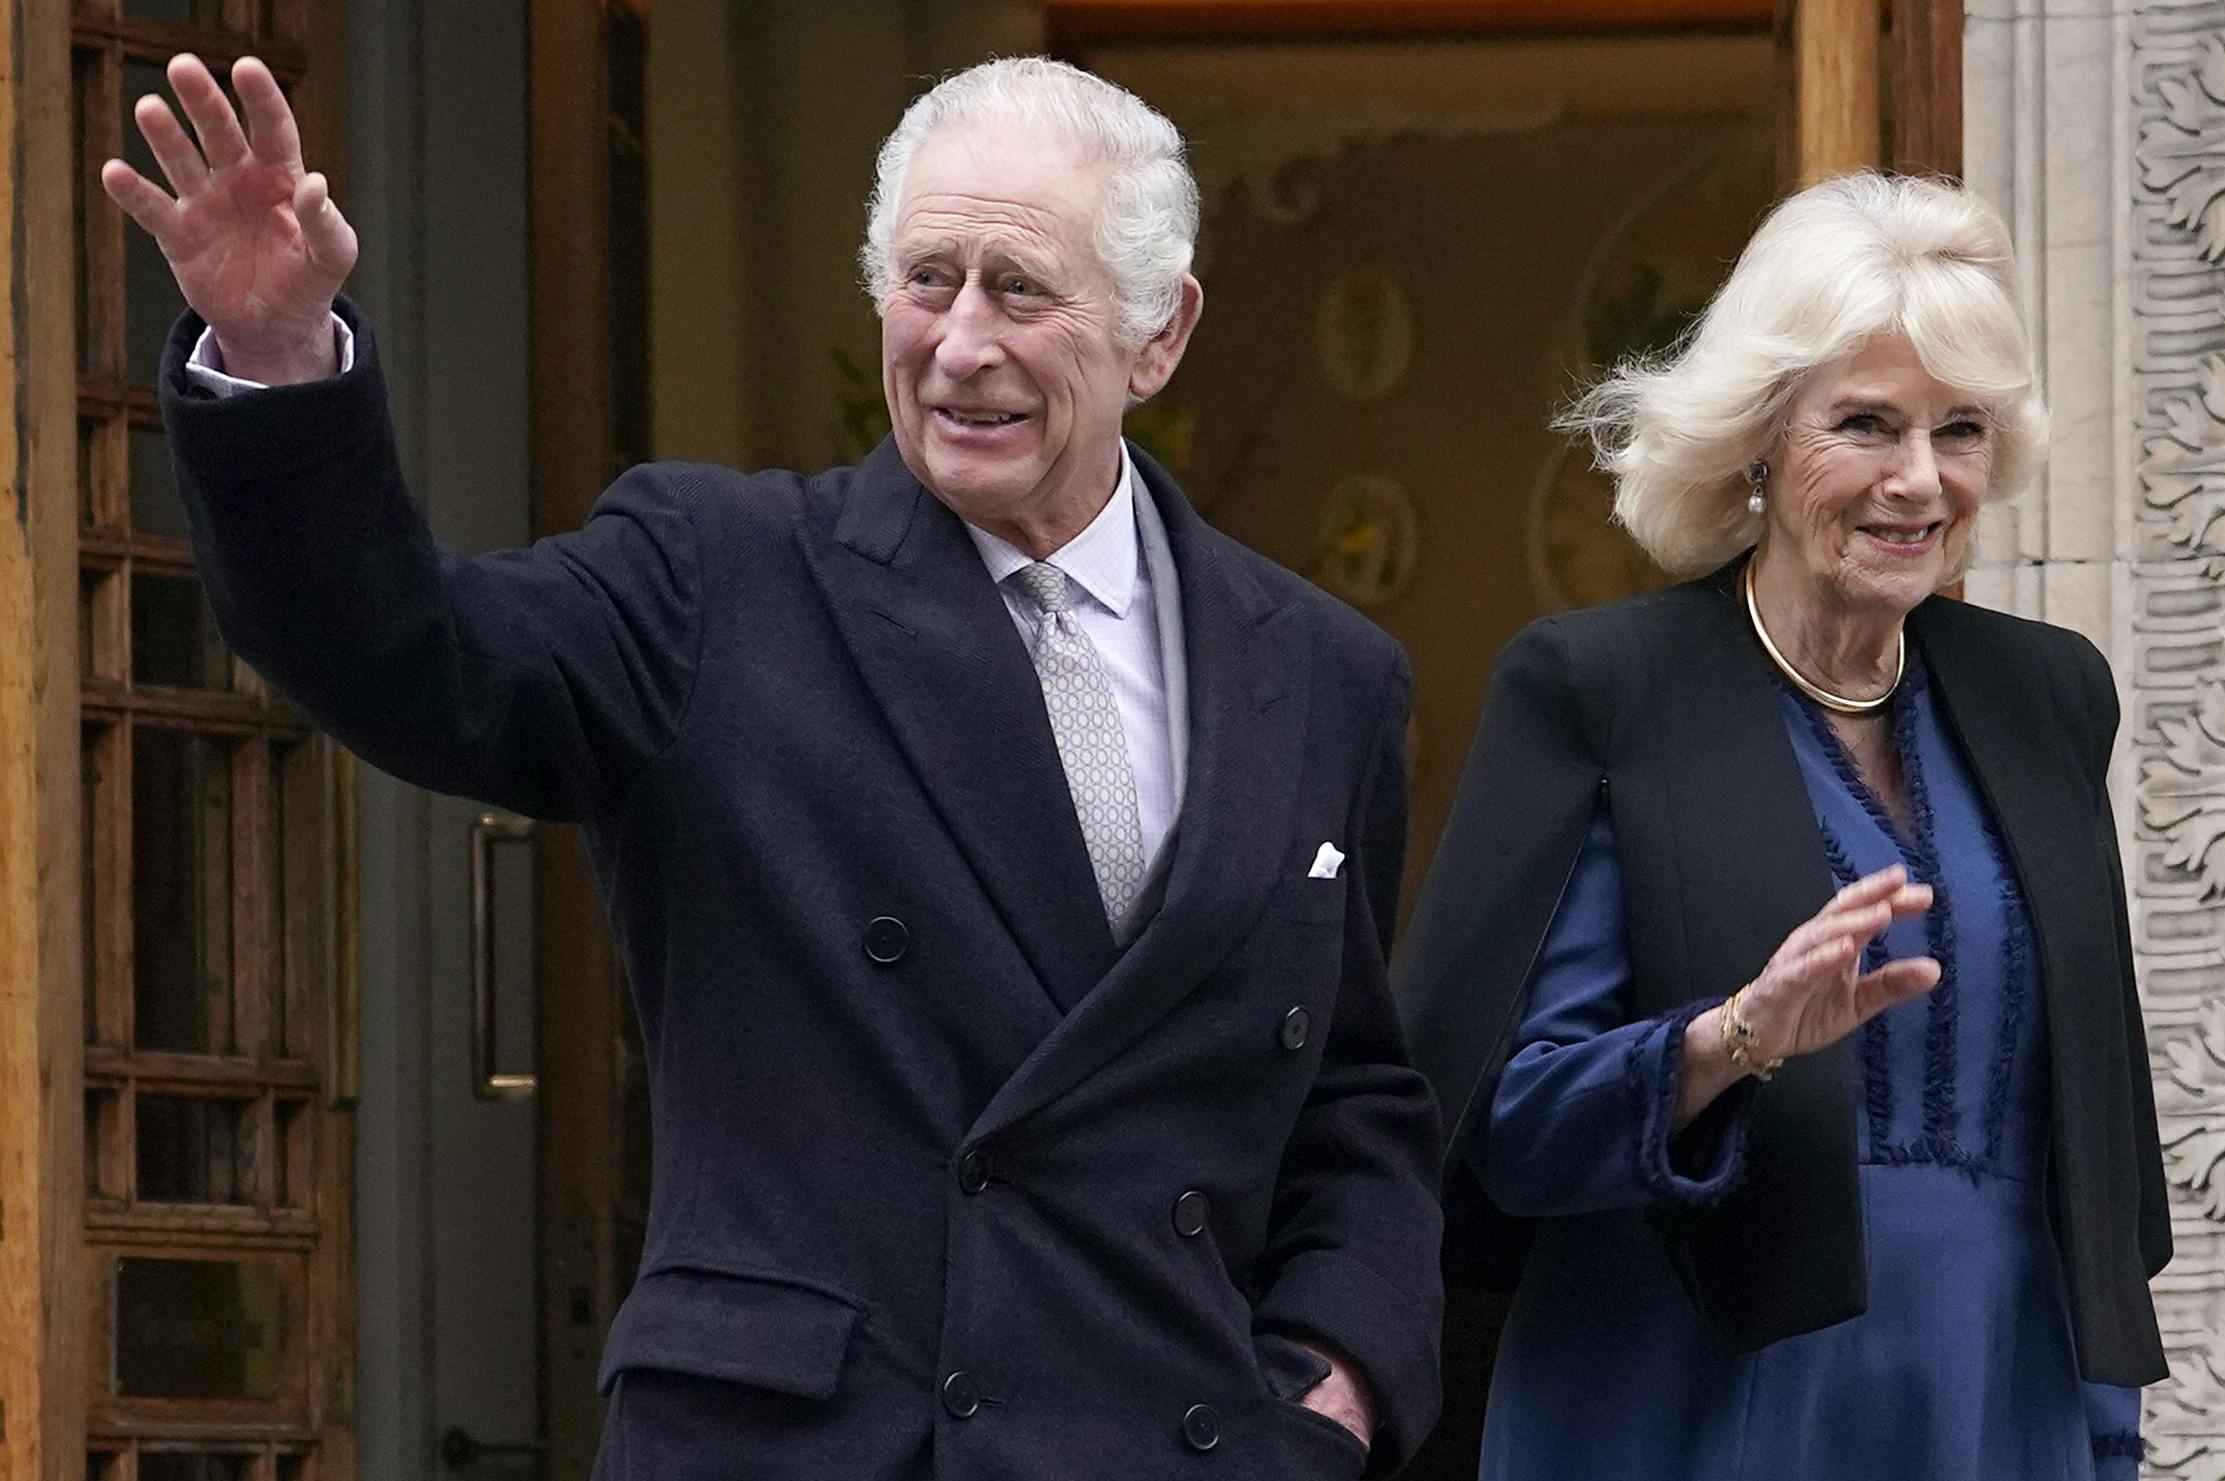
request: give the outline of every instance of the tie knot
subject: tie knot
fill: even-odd
[[[1069,591],[1067,574],[1059,568],[1047,562],[1036,562],[1021,568],[1012,577],[1039,609],[1047,615],[1054,615],[1067,610]]]

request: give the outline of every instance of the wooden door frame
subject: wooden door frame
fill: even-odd
[[[88,1327],[86,1080],[87,1000],[80,626],[79,380],[75,192],[80,187],[72,31],[85,19],[70,0],[0,0],[0,26],[13,43],[0,49],[0,256],[9,284],[0,306],[0,511],[0,817],[0,1476],[77,1481],[85,1475],[95,1335]],[[352,1117],[329,1109],[315,1150],[317,1215],[324,1230],[310,1267],[317,1290],[303,1346],[340,1355],[340,1362],[304,1374],[310,1410],[324,1419],[321,1481],[345,1481],[355,1473],[348,1422],[352,1384]],[[310,0],[311,25],[297,38],[316,80],[297,94],[305,135],[337,166],[341,136],[341,0]],[[309,970],[342,975],[353,965],[344,940]],[[329,883],[339,861],[327,854],[312,861],[313,876]],[[86,181],[90,211],[107,209],[96,184]]]
[[[1787,191],[1848,170],[1884,166],[1903,172],[1960,178],[1963,161],[1963,0],[1794,0],[1778,0],[1775,22],[1781,91],[1779,163],[1782,182]]]
[[[604,1339],[633,1272],[620,1269],[617,1211],[624,1181],[620,1053],[628,1004],[599,889],[574,829],[543,826],[536,833],[534,888],[537,1022],[539,1349],[544,1481],[586,1481],[600,1432],[600,1406],[582,1400],[592,1394]],[[610,281],[609,65],[605,5],[568,0],[531,0],[528,16],[531,530],[536,538],[578,529],[618,468]]]
[[[68,0],[0,0],[0,24],[15,41],[0,79],[0,197],[7,219],[0,246],[10,290],[0,308],[0,441],[0,758],[0,1474],[59,1481],[83,1474],[85,1340],[72,1318],[82,1304],[84,960],[75,881],[81,877],[77,629],[77,502],[32,495],[76,486],[76,376],[73,242],[70,11]],[[63,291],[22,292],[29,284],[59,286]]]

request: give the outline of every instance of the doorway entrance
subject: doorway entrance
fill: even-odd
[[[1899,0],[1888,30],[1878,0],[1560,0],[1353,0],[927,0],[901,6],[793,0],[708,8],[523,0],[529,195],[521,196],[532,533],[572,528],[616,469],[640,456],[707,455],[751,466],[826,466],[877,437],[873,322],[849,270],[873,148],[923,74],[1046,45],[1132,85],[1188,127],[1210,195],[1207,326],[1174,388],[1133,425],[1229,530],[1366,609],[1405,640],[1422,668],[1413,877],[1427,856],[1496,642],[1526,615],[1651,580],[1605,523],[1582,467],[1537,430],[1573,378],[1675,333],[1770,192],[1787,180],[1878,160],[1952,172],[1959,163],[1960,4]],[[0,1470],[47,1481],[309,1481],[358,1473],[587,1476],[598,1423],[593,1368],[638,1250],[650,1131],[618,968],[578,846],[560,833],[536,833],[528,885],[537,1030],[530,1064],[503,1040],[488,1070],[533,1072],[533,1217],[475,1257],[521,1271],[534,1347],[507,1359],[538,1388],[538,1423],[480,1431],[478,1454],[356,1455],[355,964],[345,765],[213,640],[165,477],[150,380],[168,279],[91,191],[91,165],[128,145],[125,108],[181,46],[219,62],[254,48],[296,92],[318,162],[340,173],[339,80],[385,10],[366,0],[344,36],[339,0],[0,0],[20,47],[9,199],[21,227],[1,381],[15,412],[17,518],[0,543],[0,1003]],[[1457,1375],[1442,1446],[1415,1474],[1457,1477],[1481,1402],[1481,1371]],[[464,1012],[461,961],[436,1011]],[[424,428],[472,413],[428,403]]]

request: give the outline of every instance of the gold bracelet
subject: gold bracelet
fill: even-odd
[[[1756,1036],[1752,1027],[1741,1014],[1739,1006],[1747,988],[1743,987],[1725,1001],[1720,1010],[1721,1036],[1727,1055],[1738,1069],[1764,1082],[1769,1081],[1784,1062],[1783,1057],[1765,1058],[1755,1052]]]

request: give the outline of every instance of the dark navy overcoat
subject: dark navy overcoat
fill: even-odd
[[[358,323],[357,366],[336,380],[216,400],[188,385],[182,363],[201,325],[184,322],[161,372],[165,412],[203,576],[227,641],[322,727],[396,777],[584,828],[638,1008],[653,1089],[654,1169],[645,1258],[607,1346],[604,1481],[1357,1477],[1364,1456],[1342,1429],[1288,1399],[1321,1372],[1291,1338],[1321,1338],[1352,1355],[1382,1406],[1373,1474],[1393,1470],[1435,1418],[1439,1308],[1436,1119],[1425,1083],[1408,1066],[1383,969],[1403,850],[1406,665],[1389,638],[1324,595],[1204,525],[1161,469],[1138,459],[1178,569],[1191,713],[1187,788],[1159,909],[1124,950],[1105,923],[1029,655],[962,526],[885,444],[858,466],[811,476],[657,464],[624,475],[579,532],[478,559],[441,547],[402,485],[374,343]],[[1308,877],[1324,841],[1347,856],[1335,878]]]

